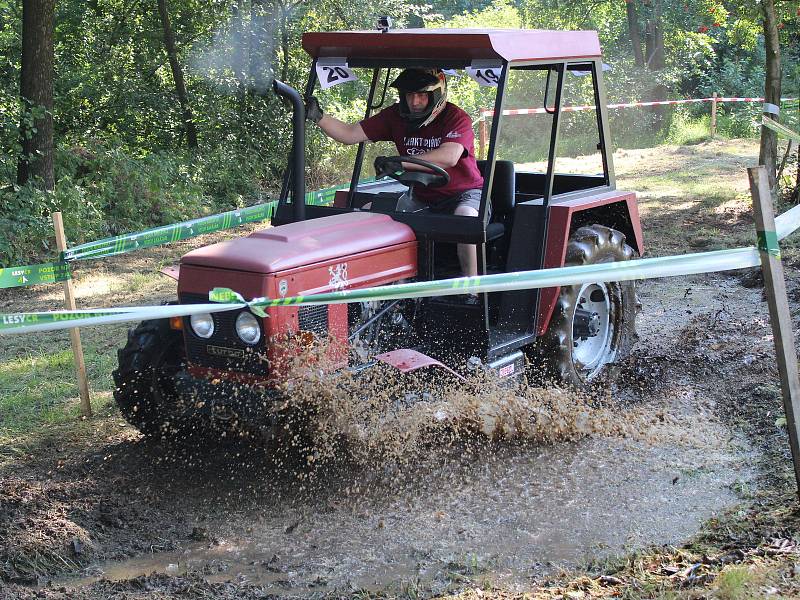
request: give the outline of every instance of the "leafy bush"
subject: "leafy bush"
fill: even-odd
[[[682,145],[686,145],[695,144],[707,140],[710,136],[710,117],[708,114],[695,117],[685,111],[676,111],[665,131],[664,141],[669,144]]]
[[[57,181],[53,192],[38,191],[33,185],[7,187],[0,192],[0,266],[54,257],[51,212],[63,212],[66,235],[71,244],[76,244],[214,213],[252,203],[264,186],[270,191],[276,189],[276,177],[265,181],[252,152],[246,158],[242,152],[221,147],[202,156],[164,152],[135,157],[118,146],[97,143],[90,147],[79,146],[58,149],[56,164]]]

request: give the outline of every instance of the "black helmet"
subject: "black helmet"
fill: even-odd
[[[410,126],[415,129],[425,126],[432,122],[444,108],[447,101],[447,87],[444,73],[437,69],[423,69],[413,68],[404,70],[390,85],[398,89],[399,93],[400,113],[401,117],[408,121]],[[421,112],[411,112],[404,95],[411,92],[429,92],[429,101],[425,110]]]

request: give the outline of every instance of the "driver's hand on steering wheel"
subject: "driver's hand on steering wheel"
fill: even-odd
[[[381,177],[388,176],[391,174],[397,174],[402,172],[405,170],[403,166],[402,162],[393,157],[379,156],[375,158],[374,165],[376,176]]]

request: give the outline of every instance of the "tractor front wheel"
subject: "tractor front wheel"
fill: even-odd
[[[635,321],[637,310],[637,301],[634,281],[588,283],[571,286],[562,286],[549,327],[543,339],[544,358],[553,368],[554,374],[561,382],[586,391],[600,375],[608,371],[607,366],[629,355],[636,339]],[[570,238],[567,248],[565,266],[586,265],[630,260],[636,253],[626,244],[624,233],[598,224],[579,228]]]
[[[168,319],[145,321],[129,332],[127,345],[118,352],[119,367],[113,372],[115,386],[114,397],[125,419],[147,436],[174,437],[185,428],[185,421],[181,417],[180,397],[175,386],[175,377],[185,366],[185,353],[181,333],[170,328]]]

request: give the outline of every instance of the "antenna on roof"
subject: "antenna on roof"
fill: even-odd
[[[376,23],[376,28],[382,32],[382,33],[386,33],[392,26],[392,21],[391,17],[383,15],[385,16],[378,16]]]

